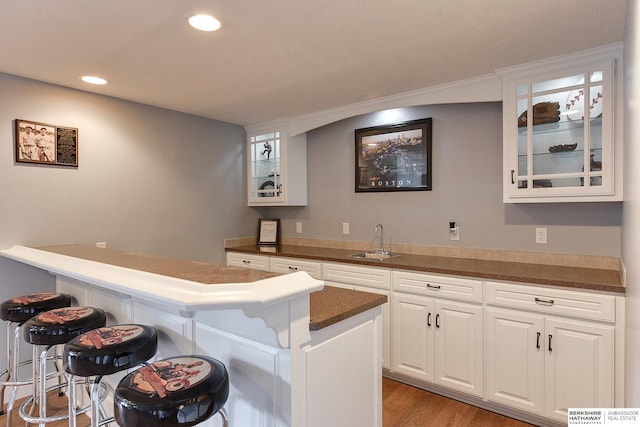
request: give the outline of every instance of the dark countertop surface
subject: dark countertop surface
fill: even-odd
[[[249,269],[178,259],[173,258],[79,245],[59,245],[55,246],[36,247],[36,249],[77,258],[191,281],[214,286],[218,284],[229,283],[247,283],[277,276],[280,274],[258,271]],[[388,299],[383,295],[325,286],[324,289],[310,294],[310,331],[321,329],[385,303]]]
[[[305,259],[329,262],[336,262],[428,273],[444,274],[489,280],[494,280],[589,290],[604,291],[625,294],[619,270],[513,262],[407,254],[384,260],[353,258],[348,255],[361,251],[344,249],[291,245],[272,247],[263,252],[259,246],[252,245],[227,248],[227,252],[234,252]]]

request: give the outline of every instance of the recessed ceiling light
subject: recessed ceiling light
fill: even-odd
[[[199,30],[208,32],[217,30],[221,28],[221,22],[213,16],[201,14],[191,16],[188,20],[189,24],[194,28]]]
[[[108,83],[106,79],[95,76],[82,76],[82,79],[84,82],[96,85],[104,85]]]

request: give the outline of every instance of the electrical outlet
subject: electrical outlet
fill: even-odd
[[[302,222],[298,222],[300,221],[296,222],[296,233],[300,234],[301,232],[302,234]]]
[[[449,230],[450,234],[450,240],[455,241],[461,240],[460,239],[460,230],[458,225],[455,226]]]
[[[346,223],[346,222],[342,224],[342,231],[343,235],[348,235],[350,232],[349,227],[349,223]]]
[[[547,228],[536,228],[536,243],[541,244],[547,244]]]
[[[97,242],[96,245],[97,248],[106,248],[107,246],[107,242]]]

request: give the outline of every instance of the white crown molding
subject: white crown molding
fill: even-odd
[[[480,102],[498,101],[502,100],[502,80],[494,73],[473,78],[444,84],[366,101],[298,116],[250,125],[244,128],[249,132],[259,129],[267,129],[279,126],[286,125],[289,136],[294,136],[330,123],[354,116],[395,108],[424,105],[451,103]]]
[[[502,88],[503,78],[520,73],[553,67],[561,63],[565,66],[572,63],[578,64],[595,59],[613,55],[622,57],[623,43],[612,44],[569,54],[499,69],[492,73],[468,79],[443,84],[347,105],[335,108],[323,110],[308,114],[245,126],[248,132],[258,129],[270,130],[275,127],[285,130],[290,137],[349,117],[396,108],[424,105],[455,103],[502,101]]]
[[[564,55],[552,57],[515,66],[498,69],[494,72],[503,79],[512,75],[521,75],[529,73],[536,74],[543,70],[553,69],[559,66],[566,68],[573,65],[580,65],[586,62],[590,63],[598,60],[601,58],[622,57],[623,49],[623,43],[616,43],[607,45]]]

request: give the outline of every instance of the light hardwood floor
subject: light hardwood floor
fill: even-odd
[[[447,398],[407,385],[388,379],[383,377],[383,427],[516,427],[532,427],[529,424]],[[54,410],[63,411],[66,404],[66,398],[60,398],[54,395],[49,398]],[[13,415],[12,426],[24,426],[24,424],[19,418],[16,410]],[[64,421],[48,424],[49,427],[64,427],[69,424]],[[6,414],[0,417],[0,426],[6,425]]]
[[[438,395],[385,378],[383,378],[383,427],[390,427],[485,427],[531,427],[532,425]]]

